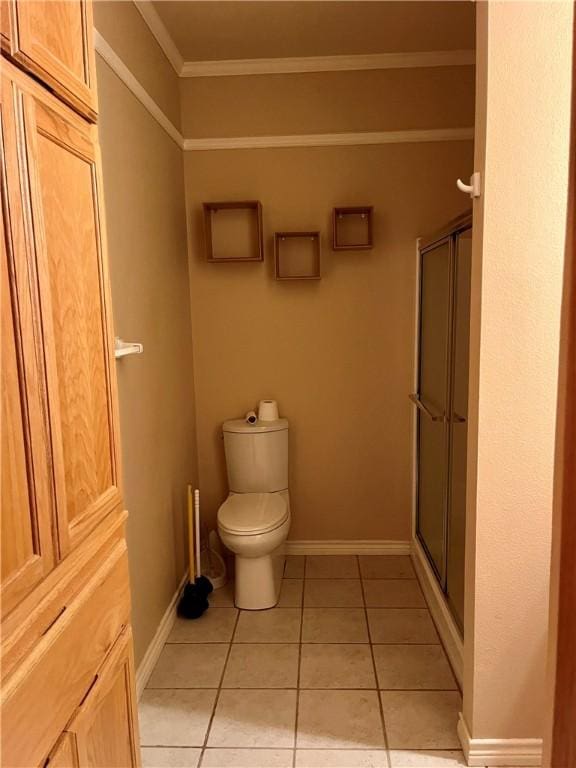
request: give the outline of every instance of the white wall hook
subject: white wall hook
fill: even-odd
[[[468,194],[472,198],[476,198],[480,197],[481,192],[480,185],[480,172],[474,172],[470,178],[470,184],[466,184],[460,179],[457,180],[456,184],[459,190],[463,192]]]
[[[120,358],[129,355],[143,353],[143,343],[125,342],[120,337],[115,337],[115,346],[114,350],[115,358]]]

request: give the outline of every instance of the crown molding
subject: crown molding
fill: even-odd
[[[133,0],[134,4],[160,47],[171,64],[176,74],[180,76],[184,66],[184,60],[164,24],[150,0]]]
[[[178,76],[186,78],[201,77],[283,74],[411,68],[458,66],[472,66],[475,62],[475,51],[471,50],[387,53],[321,56],[200,61],[185,61],[155,8],[151,0],[132,0],[135,6]]]
[[[392,53],[299,57],[203,61],[185,61],[179,75],[184,78],[201,77],[234,76],[349,71],[456,66],[470,66],[475,64],[475,52],[471,50],[460,50],[456,51],[440,51],[405,53]]]
[[[182,135],[140,83],[95,27],[93,29],[95,50],[110,67],[118,77],[178,146],[182,150],[184,147],[184,139]]]
[[[179,131],[99,32],[94,28],[94,44],[97,52],[125,85],[176,144],[179,148],[189,151],[312,147],[347,146],[454,141],[468,141],[474,138],[474,128],[447,128],[355,133],[306,134],[302,135],[239,137],[221,138],[193,138],[185,139]]]
[[[438,129],[408,130],[376,132],[316,134],[300,135],[188,139],[184,139],[184,150],[191,151],[280,148],[344,146],[457,141],[474,140],[474,128],[442,128]]]

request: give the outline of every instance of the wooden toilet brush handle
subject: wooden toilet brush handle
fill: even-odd
[[[189,570],[189,583],[194,584],[196,576],[195,563],[194,540],[194,521],[193,502],[192,487],[189,483],[187,490],[188,491],[187,496],[188,501],[187,510],[188,536],[188,548]]]

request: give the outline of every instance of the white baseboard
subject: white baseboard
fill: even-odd
[[[384,555],[409,555],[411,550],[409,541],[369,540],[293,540],[286,542],[286,555],[327,555],[344,554],[359,555],[363,554]]]
[[[161,652],[173,626],[176,616],[177,605],[184,587],[188,580],[188,571],[186,571],[161,620],[154,636],[145,654],[140,663],[136,672],[136,682],[137,698],[140,699]]]
[[[456,624],[451,614],[443,594],[434,575],[419,541],[415,539],[412,543],[412,558],[416,573],[440,636],[459,684],[461,688],[463,684],[463,641]]]
[[[543,750],[543,739],[533,738],[520,739],[516,738],[506,739],[472,739],[462,713],[459,714],[458,733],[467,762],[469,766],[512,766],[520,768],[526,766],[541,766]]]

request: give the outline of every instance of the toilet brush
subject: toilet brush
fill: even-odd
[[[194,510],[195,522],[196,568],[196,578],[195,583],[198,590],[206,595],[210,594],[213,590],[213,586],[210,580],[201,574],[201,545],[200,522],[200,493],[197,488],[194,492]],[[191,486],[189,486],[189,505],[190,501]]]
[[[195,556],[194,540],[199,540],[199,492],[195,491],[195,500],[196,514],[193,513],[192,496],[192,488],[189,484],[187,497],[188,539],[189,574],[189,580],[185,587],[177,608],[178,615],[183,618],[192,619],[199,618],[209,606],[207,596],[212,590],[212,586],[209,580],[200,574],[200,558]]]

